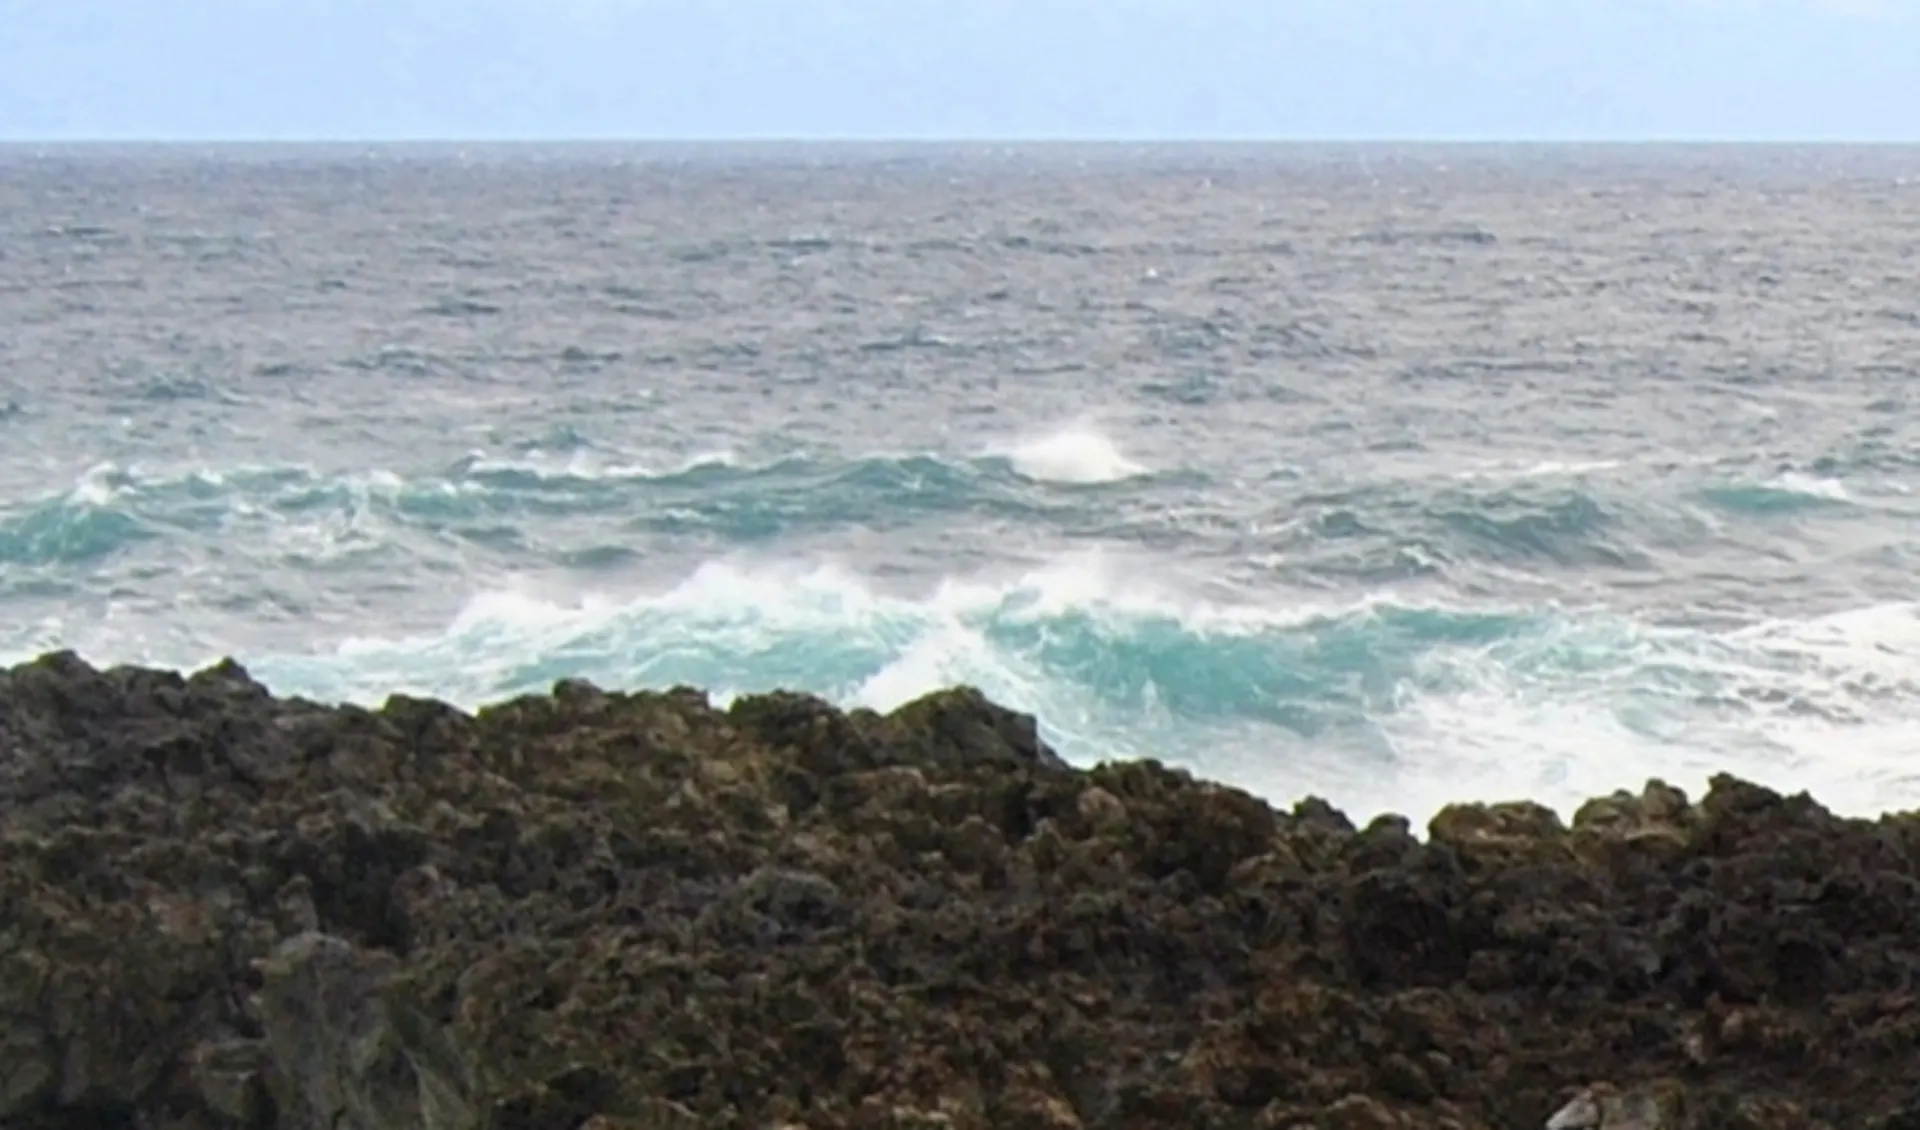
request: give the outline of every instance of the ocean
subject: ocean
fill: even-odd
[[[1421,821],[1449,800],[1533,798],[1560,807],[1658,776],[1692,790],[1723,769],[1857,813],[1920,806],[1920,150],[1896,148],[1225,146],[14,147],[0,149],[0,658],[72,647],[90,660],[192,667],[231,654],[276,692],[373,704],[397,690],[475,706],[578,676],[618,689],[697,684],[719,699],[779,686],[880,709],[957,682],[1029,711],[1071,761],[1153,756],[1286,803],[1316,793],[1361,818],[1391,810]]]

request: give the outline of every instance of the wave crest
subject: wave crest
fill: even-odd
[[[870,523],[901,524],[929,514],[992,513],[1013,519],[1068,512],[1068,501],[1049,496],[1049,486],[1107,482],[1141,471],[1097,434],[1063,433],[1009,456],[958,458],[930,454],[878,455],[849,459],[796,455],[759,463],[745,462],[722,450],[656,466],[610,457],[576,445],[554,456],[536,450],[509,457],[475,452],[439,470],[401,474],[386,468],[326,471],[305,465],[260,465],[157,473],[106,463],[90,470],[67,491],[0,511],[0,563],[35,566],[69,565],[104,558],[136,545],[154,528],[176,536],[223,538],[266,547],[293,545],[301,557],[328,556],[330,540],[342,538],[341,552],[419,532],[465,539],[489,549],[525,542],[517,521],[530,518],[607,517],[629,532],[677,535],[698,532],[737,542],[759,542],[794,531]]]
[[[412,638],[355,638],[321,654],[257,656],[252,665],[277,691],[367,701],[401,689],[475,704],[582,676],[612,687],[701,686],[722,697],[779,687],[807,689],[843,704],[887,708],[932,689],[964,682],[1038,716],[1049,739],[1079,762],[1146,755],[1185,764],[1283,800],[1313,792],[1364,813],[1390,809],[1422,816],[1454,798],[1522,795],[1566,804],[1656,775],[1695,785],[1724,767],[1765,779],[1818,783],[1823,793],[1873,809],[1920,797],[1920,775],[1907,768],[1903,743],[1920,733],[1920,670],[1920,622],[1912,608],[1731,631],[1647,624],[1596,610],[1447,606],[1378,599],[1342,606],[1255,607],[1204,603],[1128,582],[1098,562],[1077,561],[1008,580],[953,581],[917,598],[883,592],[846,570],[706,565],[672,588],[637,597],[572,600],[525,590],[479,595],[443,632]],[[1844,740],[1856,755],[1838,758],[1830,747]]]
[[[1086,425],[1076,425],[1020,442],[1000,453],[1017,473],[1033,481],[1073,485],[1110,484],[1145,475],[1148,468],[1127,457],[1109,437]]]

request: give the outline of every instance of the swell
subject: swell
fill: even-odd
[[[1580,584],[1643,587],[1699,574],[1759,572],[1767,562],[1869,531],[1894,529],[1914,515],[1913,501],[1900,483],[1870,474],[1849,480],[1802,471],[1758,471],[1725,466],[1640,466],[1608,462],[1584,464],[1543,463],[1488,471],[1375,475],[1351,486],[1328,489],[1288,482],[1273,483],[1274,500],[1254,514],[1247,532],[1232,540],[1236,553],[1262,563],[1266,577],[1311,588],[1347,584],[1374,588],[1412,582],[1444,582],[1455,591],[1494,595],[1517,586]]]
[[[1874,491],[1873,481],[1794,471],[1653,478],[1611,465],[1544,465],[1515,472],[1386,477],[1332,490],[1279,473],[1258,484],[1219,481],[1198,470],[1150,470],[1097,441],[1071,436],[965,458],[912,453],[848,459],[800,454],[753,464],[716,454],[658,468],[599,454],[589,447],[504,458],[476,453],[427,471],[324,470],[302,465],[262,465],[156,473],[104,462],[63,491],[0,507],[0,565],[50,571],[88,567],[159,546],[196,541],[299,567],[381,554],[400,565],[428,539],[513,555],[513,564],[619,565],[657,539],[691,539],[707,545],[766,546],[813,532],[898,530],[926,521],[1175,547],[1226,561],[1236,576],[1268,574],[1289,584],[1379,584],[1425,577],[1469,585],[1510,575],[1502,570],[1657,573],[1672,559],[1720,543],[1749,554],[1752,540],[1792,533],[1796,524],[1905,513],[1905,497]]]
[[[884,523],[930,514],[972,514],[1010,520],[1042,520],[1078,512],[1088,493],[1111,489],[1119,483],[1205,485],[1204,475],[1044,467],[1037,473],[1016,456],[990,455],[966,459],[913,455],[842,459],[797,456],[748,466],[718,455],[659,470],[575,453],[563,459],[467,457],[437,471],[406,475],[384,470],[325,471],[306,466],[261,466],[156,474],[105,463],[91,469],[64,492],[0,507],[0,565],[77,566],[103,559],[155,538],[246,533],[266,535],[296,527],[323,538],[327,529],[378,524],[470,538],[481,545],[497,545],[515,522],[531,519],[612,518],[616,530],[639,534],[707,533],[728,541],[759,542],[802,531],[856,523]]]

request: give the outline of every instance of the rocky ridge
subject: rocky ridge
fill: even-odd
[[[1530,803],[1453,807],[1434,817],[1425,840],[1390,816],[1361,828],[1313,799],[1287,810],[1151,762],[1069,768],[1038,740],[1033,721],[957,688],[879,716],[788,693],[749,697],[717,711],[696,691],[615,695],[575,682],[471,714],[397,695],[376,711],[275,698],[231,662],[193,674],[90,666],[63,652],[0,673],[0,1126],[8,1130],[631,1130],[666,1127],[1074,1130],[1080,1128],[1677,1130],[1684,1127],[1920,1129],[1920,819],[1839,820],[1812,801],[1721,776],[1697,803],[1664,784],[1588,802],[1571,824]]]

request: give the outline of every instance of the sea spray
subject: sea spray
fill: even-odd
[[[782,687],[805,688],[839,703],[886,709],[935,688],[965,682],[1040,718],[1045,736],[1076,762],[1149,756],[1223,775],[1280,798],[1316,792],[1364,814],[1391,808],[1421,815],[1462,796],[1528,796],[1563,805],[1653,776],[1696,785],[1720,765],[1756,775],[1810,773],[1833,804],[1873,808],[1913,779],[1904,753],[1919,736],[1920,661],[1920,624],[1912,605],[1733,632],[1648,624],[1595,609],[1417,605],[1376,598],[1350,605],[1230,606],[1185,601],[1081,559],[1002,581],[953,581],[919,597],[890,594],[842,568],[707,566],[668,590],[631,597],[557,601],[506,591],[477,596],[444,632],[412,638],[358,637],[313,654],[248,657],[256,673],[280,692],[375,703],[394,690],[443,695],[471,706],[578,676],[619,688],[697,685],[719,697]]]

